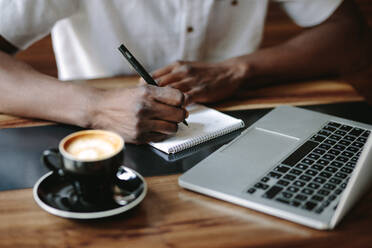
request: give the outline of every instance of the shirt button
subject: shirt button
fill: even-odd
[[[232,0],[231,3],[231,5],[235,6],[238,5],[238,0]]]
[[[189,33],[193,32],[193,30],[194,30],[192,26],[188,26],[187,29],[188,34]]]

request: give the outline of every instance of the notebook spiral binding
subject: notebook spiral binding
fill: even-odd
[[[218,131],[212,133],[205,136],[198,136],[182,144],[169,148],[169,153],[176,153],[180,151],[202,143],[231,132],[236,130],[242,127],[244,127],[244,122],[240,123],[238,123],[234,125],[230,126]]]

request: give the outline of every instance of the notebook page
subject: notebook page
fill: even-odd
[[[190,126],[186,126],[180,122],[178,131],[176,134],[161,142],[151,142],[150,145],[166,153],[174,153],[188,148],[206,141],[233,131],[242,127],[244,127],[244,122],[241,120],[222,113],[213,109],[198,104],[194,104],[187,107],[190,116],[186,119],[189,125]]]

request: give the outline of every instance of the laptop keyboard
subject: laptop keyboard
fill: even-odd
[[[247,190],[248,194],[258,194],[267,199],[271,199],[280,203],[314,212],[319,214],[335,200],[342,192],[346,187],[347,183],[361,153],[363,147],[371,131],[335,122],[328,122],[326,125],[290,155]]]

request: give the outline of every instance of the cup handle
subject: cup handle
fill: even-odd
[[[61,156],[57,148],[52,148],[51,149],[45,150],[42,155],[41,159],[44,165],[49,169],[57,173],[62,176],[64,175],[62,168]],[[54,163],[49,160],[50,157],[54,157],[58,159],[56,160],[59,161],[59,165],[54,164]]]

